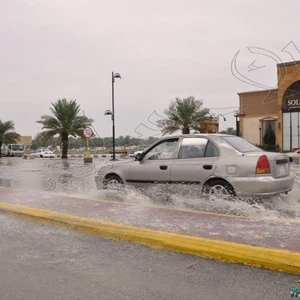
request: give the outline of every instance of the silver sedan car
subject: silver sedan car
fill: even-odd
[[[201,192],[207,195],[213,195],[219,198],[247,196],[269,196],[288,192],[293,188],[294,178],[290,173],[289,157],[281,153],[266,152],[237,136],[221,134],[195,134],[190,135],[171,136],[163,138],[136,156],[135,160],[111,162],[100,168],[95,178],[98,189],[111,188],[117,185],[132,185],[136,187],[145,187],[155,184],[198,184]]]

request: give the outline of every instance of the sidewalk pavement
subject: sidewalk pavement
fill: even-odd
[[[141,205],[65,195],[44,192],[20,190],[0,187],[0,208],[1,212],[13,213],[37,221],[51,223],[94,234],[111,238],[131,241],[156,248],[160,248],[207,257],[229,262],[240,263],[293,273],[300,274],[300,222],[289,220],[260,220],[253,218],[178,209]]]

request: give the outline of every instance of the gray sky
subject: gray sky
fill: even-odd
[[[144,137],[159,134],[153,123],[157,120],[169,103],[177,97],[187,97],[191,95],[203,100],[204,107],[211,108],[211,113],[224,114],[227,121],[220,120],[220,130],[236,126],[233,111],[238,108],[238,92],[276,86],[276,60],[291,61],[292,57],[299,60],[300,54],[296,47],[300,48],[299,25],[300,2],[296,0],[277,1],[239,0],[87,0],[0,0],[0,34],[1,42],[0,69],[0,120],[5,121],[14,120],[17,133],[35,136],[42,127],[35,122],[44,114],[50,114],[50,103],[62,98],[76,99],[87,116],[95,120],[94,125],[100,136],[111,136],[111,118],[104,115],[104,111],[111,108],[111,71],[118,72],[123,78],[115,82],[116,135],[129,135],[138,137],[137,131]],[[240,81],[238,73],[260,84],[253,85]],[[230,65],[238,50],[238,54],[233,73]],[[254,60],[258,69],[251,71],[248,67]],[[281,52],[285,46],[288,52]]]

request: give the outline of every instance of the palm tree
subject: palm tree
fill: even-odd
[[[68,146],[69,140],[69,136],[77,137],[78,136],[83,137],[83,128],[88,125],[90,125],[94,121],[84,116],[80,116],[80,105],[74,100],[67,101],[66,99],[59,99],[54,103],[50,103],[53,105],[50,108],[52,115],[45,115],[41,116],[41,120],[36,122],[43,125],[42,129],[46,129],[46,130],[37,134],[37,139],[41,139],[48,140],[56,135],[59,135],[61,140],[62,146],[62,158],[67,158]]]
[[[236,129],[235,129],[232,127],[228,127],[227,129],[220,132],[220,133],[225,134],[236,135]]]
[[[203,108],[202,110],[203,102],[200,100],[195,100],[194,96],[189,96],[191,97],[181,99],[177,97],[175,101],[172,101],[168,108],[163,112],[167,115],[167,119],[160,120],[157,122],[159,127],[162,128],[163,135],[170,133],[170,134],[180,130],[182,131],[182,134],[189,134],[191,129],[201,132],[201,124],[207,119],[206,117],[209,113],[209,109]]]
[[[3,123],[0,119],[0,159],[2,156],[2,151],[1,153],[2,145],[3,143],[8,144],[18,143],[17,142],[20,137],[21,137],[19,133],[14,132],[14,126],[15,126],[13,121],[8,121]]]

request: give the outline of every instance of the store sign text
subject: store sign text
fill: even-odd
[[[300,99],[291,99],[293,100],[288,100],[287,102],[288,106],[300,106]]]

